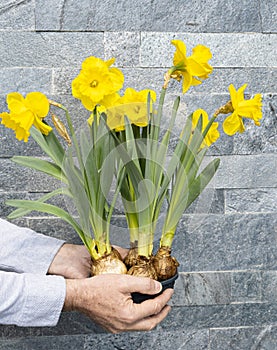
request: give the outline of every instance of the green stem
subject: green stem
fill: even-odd
[[[138,255],[147,257],[148,259],[151,255],[153,250],[152,233],[147,230],[141,230],[139,231],[138,242]]]
[[[173,241],[176,229],[176,227],[171,230],[166,232],[167,233],[163,233],[161,238],[160,241],[160,247],[166,247],[171,248]]]
[[[77,155],[78,160],[81,170],[83,170],[83,164],[81,155],[75,132],[70,114],[67,108],[61,104],[59,103],[51,102],[49,103],[61,109],[65,112],[67,122],[73,142]]]

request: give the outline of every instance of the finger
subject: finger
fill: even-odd
[[[134,312],[134,316],[137,320],[145,318],[150,316],[159,314],[171,298],[174,292],[174,290],[170,288],[166,290],[161,294],[153,299],[150,299],[145,301],[140,304],[133,304]]]
[[[154,329],[159,323],[165,319],[169,312],[170,312],[171,308],[170,306],[166,305],[158,314],[148,317],[147,317],[132,324],[128,326],[126,330],[133,331],[149,331]]]
[[[144,294],[149,294],[151,295],[156,294],[160,292],[162,288],[161,283],[152,279],[144,277],[135,277],[137,276],[124,275],[124,281],[126,282],[121,284],[121,291],[124,293],[131,293],[136,292]]]
[[[127,255],[129,250],[125,248],[123,248],[119,246],[113,245],[113,246],[120,254],[122,259],[124,260]]]

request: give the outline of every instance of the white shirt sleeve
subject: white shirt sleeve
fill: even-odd
[[[6,272],[0,271],[0,324],[13,325],[28,327],[35,326],[55,326],[58,322],[65,299],[66,287],[64,278],[60,276],[46,276],[26,273],[20,274],[12,272]]]
[[[24,272],[31,273],[37,273],[46,274],[54,257],[60,248],[65,243],[63,241],[37,233],[30,229],[25,227],[20,227],[0,218],[0,270],[5,271],[10,271],[22,273]]]
[[[46,274],[54,257],[64,242],[60,240],[37,233],[27,228],[19,227],[0,218],[0,324],[12,324],[20,326],[55,326],[58,322],[65,299],[66,289],[65,279],[60,276],[51,276]]]

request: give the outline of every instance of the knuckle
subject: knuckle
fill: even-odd
[[[112,329],[111,332],[113,334],[117,334],[121,333],[121,331],[117,329]]]
[[[134,314],[128,310],[125,309],[121,311],[121,313],[120,317],[123,322],[127,324],[133,323],[134,321]]]
[[[159,313],[160,312],[162,308],[160,303],[157,301],[155,301],[154,308],[154,313],[155,315]]]
[[[150,331],[155,329],[157,325],[155,322],[151,322],[153,323],[150,323],[147,329],[147,331]]]

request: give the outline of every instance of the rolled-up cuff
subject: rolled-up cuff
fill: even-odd
[[[58,322],[64,303],[66,292],[66,287],[65,278],[58,276],[44,276],[28,274],[23,274],[25,278],[24,285],[25,283],[25,288],[24,292],[25,296],[23,306],[17,324],[19,326],[55,326]]]

